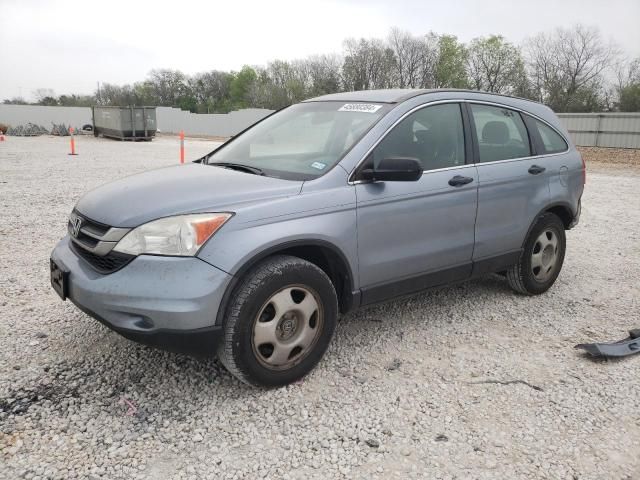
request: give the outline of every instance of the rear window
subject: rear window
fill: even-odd
[[[541,121],[535,120],[535,124],[542,140],[545,154],[558,153],[565,152],[568,148],[568,146],[564,139],[553,129]]]

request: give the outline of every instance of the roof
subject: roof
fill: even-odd
[[[474,95],[492,95],[502,97],[512,98],[533,103],[539,103],[532,100],[523,98],[475,90],[445,88],[447,89],[393,89],[365,90],[330,94],[305,100],[305,102],[326,101],[345,101],[364,102],[387,103],[399,103],[416,96],[423,94],[445,92],[457,92]]]
[[[420,94],[429,92],[431,90],[419,89],[382,89],[380,90],[367,90],[348,92],[335,93],[309,99],[305,102],[320,101],[348,101],[365,102],[388,103],[397,103]]]

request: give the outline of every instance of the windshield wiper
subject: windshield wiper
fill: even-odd
[[[235,170],[242,171],[253,174],[258,175],[264,175],[264,172],[259,168],[236,163],[228,162],[214,162],[212,163],[208,163],[208,165],[215,166],[219,166],[223,168],[227,168]]]

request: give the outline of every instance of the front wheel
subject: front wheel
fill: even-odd
[[[323,356],[333,335],[337,319],[338,309],[336,293],[331,281],[325,273],[315,265],[297,257],[278,255],[269,258],[252,269],[241,281],[235,290],[224,323],[224,337],[218,348],[218,357],[226,368],[235,376],[246,383],[269,387],[285,385],[297,380],[312,370]]]
[[[558,216],[552,213],[546,213],[541,215],[527,237],[522,254],[518,263],[510,268],[507,272],[507,280],[512,289],[520,293],[528,295],[537,295],[545,292],[553,285],[559,274],[563,264],[566,247],[566,241],[564,225]]]

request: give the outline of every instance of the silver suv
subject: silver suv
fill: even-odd
[[[578,222],[586,166],[551,109],[527,100],[477,92],[454,90],[381,90],[333,94],[305,101],[271,115],[192,164],[158,169],[119,180],[87,193],[77,204],[69,219],[69,234],[58,243],[51,256],[51,282],[60,296],[127,338],[176,350],[216,352],[227,369],[241,380],[255,385],[274,386],[290,383],[308,373],[326,352],[339,314],[369,304],[494,272],[502,273],[513,290],[526,295],[541,294],[552,286],[562,267],[566,247],[565,232]]]

